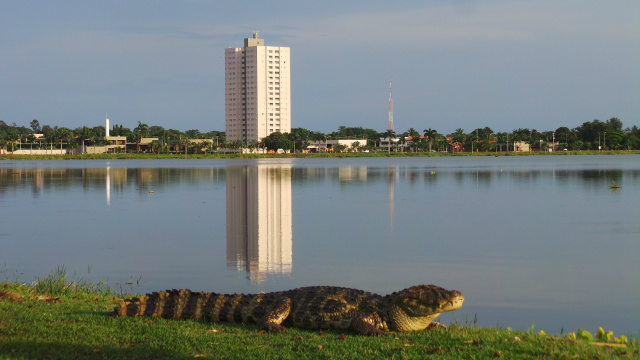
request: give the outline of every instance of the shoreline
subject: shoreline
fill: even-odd
[[[547,152],[482,152],[468,153],[464,152],[456,153],[399,152],[379,152],[315,153],[277,154],[226,153],[200,154],[148,154],[144,153],[106,154],[81,154],[59,155],[18,155],[8,154],[0,155],[0,161],[17,160],[97,160],[108,159],[112,160],[121,159],[128,160],[157,159],[236,159],[259,158],[287,159],[296,158],[358,158],[387,157],[474,157],[478,156],[483,157],[491,156],[495,157],[506,156],[561,156],[584,155],[640,155],[640,150],[631,150],[587,151],[579,150],[577,151]]]

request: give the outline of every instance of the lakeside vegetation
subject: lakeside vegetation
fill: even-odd
[[[269,334],[258,330],[256,326],[202,321],[162,319],[142,317],[112,317],[108,314],[124,295],[100,283],[93,284],[85,279],[67,279],[64,269],[54,272],[30,285],[4,281],[0,286],[0,357],[12,359],[86,358],[91,359],[176,359],[199,358],[231,359],[250,358],[277,359],[322,358],[348,358],[359,359],[382,358],[420,358],[435,356],[440,359],[481,358],[527,359],[534,358],[581,359],[630,359],[640,356],[637,340],[614,337],[612,333],[600,330],[593,335],[583,330],[561,336],[548,335],[532,326],[528,331],[514,331],[502,328],[476,328],[474,322],[456,323],[448,327],[414,332],[396,333],[376,338],[360,336],[350,332],[301,330],[293,328],[283,334]]]
[[[245,144],[239,141],[227,141],[225,131],[202,132],[196,129],[181,131],[137,122],[137,126],[131,129],[115,123],[110,130],[110,136],[119,136],[125,138],[129,146],[122,148],[122,152],[140,152],[143,139],[154,138],[159,140],[144,145],[144,152],[159,154],[207,154],[222,149],[240,152],[244,149],[259,149],[303,152],[311,143],[329,140],[364,140],[348,146],[341,144],[335,145],[331,150],[339,153],[384,150],[403,152],[515,152],[525,144],[535,151],[544,152],[550,150],[586,151],[597,150],[640,150],[640,128],[636,125],[624,128],[621,120],[614,117],[604,121],[593,119],[573,128],[561,126],[553,130],[542,131],[526,128],[515,129],[510,132],[497,132],[488,127],[479,127],[468,132],[460,128],[449,134],[442,134],[430,127],[420,131],[412,127],[403,132],[386,131],[380,132],[370,128],[340,126],[337,131],[327,133],[294,127],[289,134],[274,133],[263,139]],[[30,122],[29,127],[19,126],[15,123],[9,125],[0,119],[0,149],[10,153],[18,149],[63,150],[71,154],[89,146],[101,146],[111,143],[105,138],[106,130],[104,126],[70,128],[40,124],[39,120],[35,119]],[[390,150],[386,145],[381,149],[381,138],[391,139]]]
[[[438,152],[434,153],[422,152],[388,152],[384,151],[370,152],[324,153],[267,154],[235,153],[176,154],[131,153],[109,154],[73,154],[61,156],[57,155],[0,155],[0,161],[5,160],[94,160],[106,159],[113,160],[119,159],[126,160],[176,159],[217,159],[280,158],[284,159],[299,158],[327,158],[388,157],[432,157],[505,156],[555,156],[578,155],[627,155],[640,154],[640,150],[594,151],[580,151],[542,152],[498,152],[450,153]]]

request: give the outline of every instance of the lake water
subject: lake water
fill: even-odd
[[[556,334],[584,328],[593,332],[600,326],[619,335],[640,333],[640,156],[580,156],[488,157],[221,160],[0,161],[0,264],[5,280],[29,283],[63,266],[72,274],[97,280],[106,279],[116,290],[133,281],[133,290],[144,292],[185,287],[195,291],[240,292],[272,291],[312,285],[348,286],[384,294],[417,284],[434,284],[463,292],[466,299],[462,309],[440,317],[442,322],[471,323],[476,318],[479,326],[502,326],[524,331],[532,326]],[[612,180],[621,188],[610,190]]]

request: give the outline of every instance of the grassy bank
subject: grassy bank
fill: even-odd
[[[477,156],[550,156],[583,155],[605,155],[640,154],[639,150],[624,151],[574,151],[552,152],[487,152],[465,153],[448,153],[436,152],[432,153],[424,152],[380,152],[332,153],[260,154],[225,153],[203,154],[138,154],[134,153],[116,154],[85,154],[63,155],[0,155],[0,160],[76,160],[99,159],[230,159],[253,158],[334,158],[361,157],[444,157]]]
[[[251,358],[280,359],[352,358],[356,359],[413,358],[435,357],[439,359],[484,359],[493,358],[516,359],[545,358],[572,359],[610,359],[639,358],[640,351],[635,341],[619,344],[603,339],[599,342],[570,337],[556,337],[533,331],[521,332],[503,329],[453,325],[446,329],[437,329],[407,333],[396,333],[378,338],[371,338],[340,331],[316,331],[292,329],[282,334],[261,333],[254,325],[222,324],[201,321],[156,319],[152,318],[115,318],[108,315],[121,297],[115,291],[100,285],[92,285],[87,282],[67,281],[63,274],[57,273],[49,276],[31,285],[5,282],[0,285],[0,358],[19,359],[161,359],[220,358],[237,359]]]

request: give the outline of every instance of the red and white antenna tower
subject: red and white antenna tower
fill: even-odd
[[[390,86],[389,105],[389,111],[388,130],[392,131],[394,130],[393,117],[393,108],[392,89],[392,80],[390,80]]]

